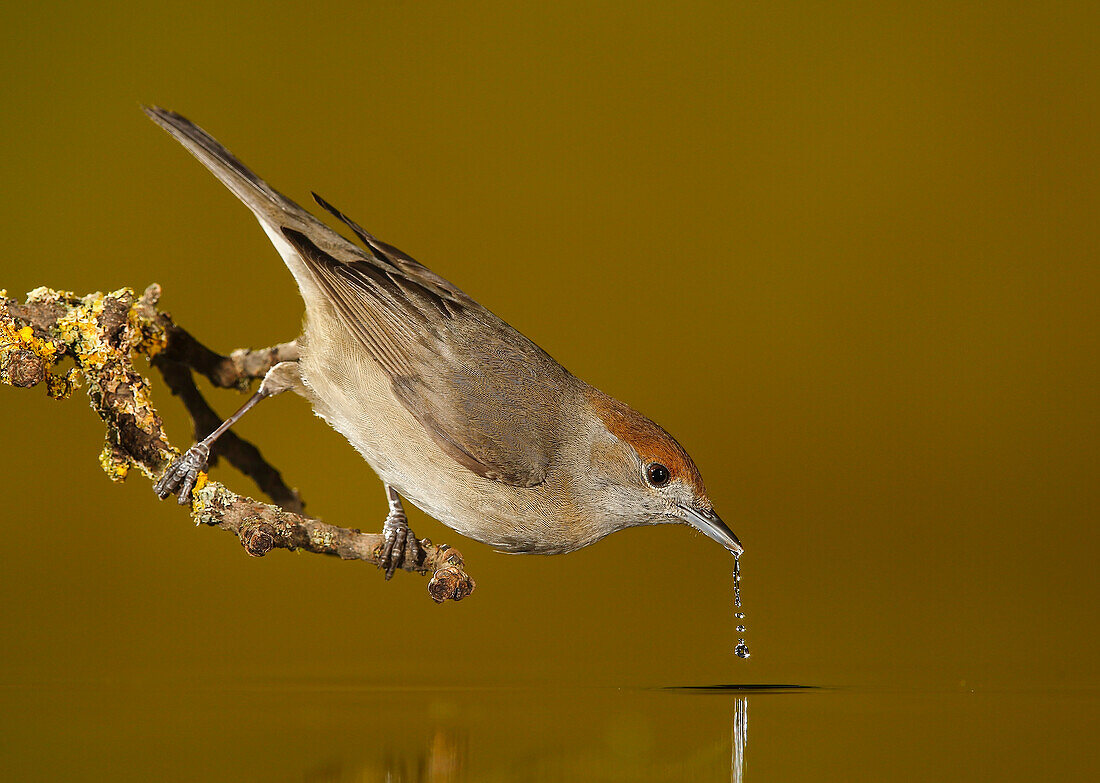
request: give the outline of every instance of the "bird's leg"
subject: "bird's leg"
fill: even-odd
[[[419,541],[409,528],[400,497],[394,488],[387,484],[385,485],[389,506],[389,512],[383,527],[383,544],[379,566],[385,570],[385,577],[388,581],[397,569],[408,561],[416,564],[420,563],[424,555]]]
[[[192,490],[200,473],[206,466],[212,446],[216,440],[261,400],[294,388],[301,383],[297,361],[286,361],[273,366],[265,376],[258,390],[240,409],[227,419],[212,432],[171,463],[154,486],[154,490],[161,499],[178,490],[178,501],[180,505],[190,504]]]

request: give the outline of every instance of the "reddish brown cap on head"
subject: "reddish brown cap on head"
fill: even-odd
[[[697,499],[710,504],[701,475],[692,459],[678,442],[664,429],[629,406],[593,388],[588,397],[593,409],[613,435],[631,446],[645,464],[655,462],[664,465],[669,471],[673,480],[680,480],[691,489]]]

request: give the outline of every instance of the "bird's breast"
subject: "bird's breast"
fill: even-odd
[[[574,514],[556,477],[542,487],[516,487],[477,475],[448,455],[396,395],[389,376],[336,320],[318,312],[309,313],[304,336],[300,341],[300,368],[306,395],[316,413],[347,439],[385,483],[392,486],[411,503],[463,535],[509,552],[565,552],[582,545],[572,532]]]

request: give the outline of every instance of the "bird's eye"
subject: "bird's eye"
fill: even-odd
[[[659,463],[650,463],[646,468],[646,478],[650,485],[654,487],[662,487],[668,484],[671,478],[670,469]]]

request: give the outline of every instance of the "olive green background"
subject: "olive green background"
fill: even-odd
[[[293,4],[193,2],[152,7],[109,3],[7,4],[0,13],[0,195],[5,223],[0,285],[16,297],[41,284],[82,292],[161,283],[164,307],[201,340],[222,351],[294,338],[303,310],[291,277],[246,209],[140,111],[153,102],[190,116],[285,194],[306,204],[312,188],[369,229],[445,276],[540,344],[574,373],[664,424],[697,460],[717,509],[744,542],[743,585],[751,660],[734,659],[730,557],[715,543],[682,527],[631,529],[567,557],[502,556],[413,511],[416,533],[459,546],[479,587],[467,602],[433,606],[421,577],[401,573],[389,584],[370,566],[281,551],[253,560],[224,532],[195,528],[174,504],[158,502],[142,476],[112,486],[96,464],[103,430],[81,395],[59,405],[37,390],[0,389],[3,423],[0,678],[13,695],[41,685],[67,704],[66,689],[181,683],[339,682],[395,690],[395,703],[418,700],[410,685],[579,687],[575,710],[598,712],[591,688],[772,682],[904,691],[1085,693],[1086,718],[1053,731],[1066,743],[1094,732],[1098,670],[1098,264],[1096,4],[557,3]],[[239,425],[325,521],[371,530],[386,514],[381,484],[354,451],[295,397],[266,402]],[[27,706],[21,747],[50,757],[50,727],[75,720]],[[176,446],[191,442],[187,416],[155,377],[156,398]],[[533,729],[553,738],[572,719],[564,708]],[[209,401],[225,416],[244,398],[210,390]],[[771,728],[811,744],[817,721],[801,734],[777,716]],[[255,488],[225,467],[214,474],[241,492]],[[1077,749],[1059,755],[1065,765],[1094,763]],[[820,723],[845,725],[843,709]]]

